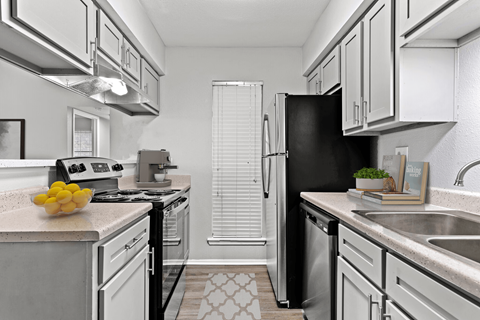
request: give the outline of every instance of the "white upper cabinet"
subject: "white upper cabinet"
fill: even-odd
[[[399,2],[399,11],[398,15],[400,28],[400,36],[404,36],[425,21],[443,7],[448,4],[457,0],[404,0]]]
[[[317,66],[307,78],[307,84],[308,94],[310,94],[315,95],[320,94],[320,85],[319,87],[320,71],[319,73],[320,68],[318,67]]]
[[[110,57],[113,61],[119,65],[122,63],[123,36],[121,32],[105,14],[104,12],[100,10],[99,19],[99,41],[98,45],[100,50],[101,50]]]
[[[91,66],[92,52],[96,34],[96,15],[97,9],[91,0],[44,0],[40,1],[18,0],[12,0],[12,18],[18,21],[42,37],[50,41],[80,62],[84,65]]]
[[[341,78],[342,84],[343,126],[343,130],[351,129],[362,126],[360,107],[362,96],[362,61],[363,35],[363,24],[361,21],[342,41],[341,46],[342,74]]]
[[[323,94],[328,94],[332,89],[336,88],[340,85],[341,81],[340,70],[340,50],[341,52],[340,45],[337,45],[333,50],[321,63],[319,67],[320,71],[320,92]]]
[[[139,53],[131,44],[126,38],[124,38],[123,51],[122,67],[136,82],[140,82],[141,68],[141,57]]]
[[[159,102],[160,97],[159,93],[160,89],[159,84],[159,76],[151,66],[143,59],[141,61],[141,89],[146,93],[150,100],[147,104],[153,107],[157,110],[159,110]]]
[[[366,116],[366,121],[369,123],[390,117],[394,115],[394,41],[393,11],[391,5],[391,0],[380,0],[366,15],[364,19],[364,52],[363,95],[363,112]]]

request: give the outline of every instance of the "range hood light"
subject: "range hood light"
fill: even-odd
[[[116,94],[120,96],[122,96],[128,93],[128,90],[124,81],[120,80],[121,81],[115,81],[112,86],[111,91]]]

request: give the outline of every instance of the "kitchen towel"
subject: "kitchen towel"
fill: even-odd
[[[197,319],[202,320],[261,320],[260,306],[258,296],[257,286],[254,273],[242,273],[238,274],[232,273],[219,273],[215,274],[211,273],[208,277]]]

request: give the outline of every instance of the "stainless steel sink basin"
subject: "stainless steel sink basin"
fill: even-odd
[[[440,212],[387,212],[367,212],[364,216],[380,224],[399,230],[410,233],[422,235],[480,235],[480,223],[479,223],[446,213]]]
[[[433,239],[429,239],[428,242],[434,245],[454,253],[476,262],[480,264],[480,239],[476,238],[472,239],[446,238],[435,238]]]

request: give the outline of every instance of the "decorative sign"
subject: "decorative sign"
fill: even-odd
[[[0,159],[25,159],[25,119],[0,119]]]

